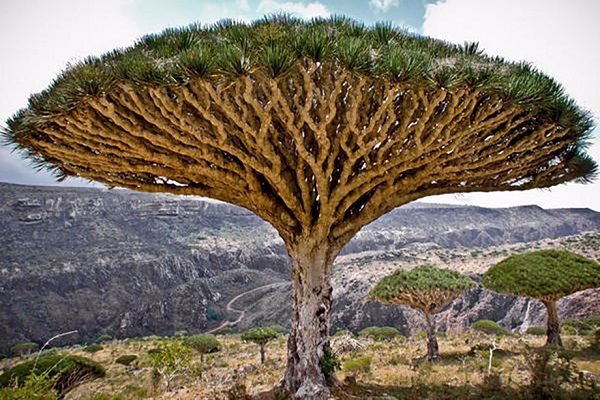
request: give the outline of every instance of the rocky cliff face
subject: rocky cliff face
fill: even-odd
[[[289,281],[289,265],[283,244],[271,227],[247,211],[234,206],[187,197],[142,194],[119,190],[41,187],[0,184],[0,354],[16,342],[27,340],[42,341],[57,333],[78,329],[79,335],[64,340],[85,342],[105,332],[120,337],[155,334],[166,335],[180,329],[196,332],[214,327],[227,316],[226,303],[238,294],[269,283]],[[364,303],[363,296],[376,277],[400,264],[408,266],[423,262],[444,263],[462,270],[477,258],[466,258],[476,248],[484,248],[489,252],[488,263],[501,256],[500,246],[521,244],[600,230],[600,214],[589,210],[544,210],[538,207],[495,209],[417,204],[395,210],[364,229],[344,250],[335,268],[334,287],[336,297],[333,322],[336,327],[347,326],[354,329],[375,324],[395,325],[407,332],[418,328],[418,316],[409,310]],[[519,328],[524,316],[534,324],[539,320],[538,306],[519,299],[508,299],[498,307],[498,300],[489,293],[475,291],[453,305],[437,319],[441,328],[456,329],[452,321],[495,313],[511,328]],[[264,323],[289,324],[289,284],[240,297],[235,307],[248,310],[238,329]],[[577,308],[568,303],[563,310],[570,314],[579,309],[599,313],[598,292],[591,296],[578,298]],[[478,273],[487,265],[481,257],[478,265],[465,272]]]

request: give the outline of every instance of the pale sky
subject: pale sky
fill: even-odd
[[[503,56],[507,59],[528,61],[563,84],[568,92],[578,103],[593,113],[597,126],[600,115],[600,44],[600,0],[363,0],[359,1],[341,0],[24,0],[0,0],[0,121],[4,121],[20,108],[24,107],[30,94],[43,90],[66,65],[89,55],[99,55],[114,48],[131,45],[141,35],[160,31],[169,26],[185,25],[192,22],[211,23],[223,18],[236,18],[250,21],[268,13],[289,12],[304,18],[342,13],[370,24],[379,20],[386,20],[424,34],[452,42],[477,41],[487,54]],[[516,192],[475,193],[427,197],[424,201],[499,207],[534,204],[547,208],[586,207],[600,211],[600,179],[594,184],[564,184],[551,189]],[[46,172],[38,172],[6,148],[0,148],[0,182],[49,185],[90,186],[87,181],[71,178],[59,184]],[[600,129],[596,128],[589,152],[596,161],[600,161]]]

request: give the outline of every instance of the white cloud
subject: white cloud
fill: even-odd
[[[500,55],[508,59],[528,61],[563,84],[567,92],[582,106],[591,110],[596,117],[600,117],[600,75],[597,71],[600,61],[597,40],[600,36],[600,24],[596,21],[600,11],[600,2],[593,0],[566,1],[554,0],[449,0],[427,6],[423,32],[427,35],[457,43],[468,41],[478,41],[487,54]],[[535,203],[548,207],[589,207],[600,210],[600,182],[590,185],[563,184],[548,191],[538,191],[485,194],[469,194],[457,200],[454,196],[435,197],[435,201],[469,202],[489,206]],[[600,140],[597,136],[589,153],[600,162]]]
[[[369,4],[378,11],[384,12],[388,10],[390,8],[399,6],[400,0],[369,0]]]
[[[324,5],[318,2],[313,2],[306,4],[298,2],[278,2],[275,0],[262,0],[258,6],[257,11],[261,13],[269,14],[274,13],[290,13],[304,19],[309,19],[317,17],[326,17],[330,16],[330,13]]]
[[[130,45],[141,33],[134,22],[125,16],[124,9],[132,0],[69,0],[57,1],[35,0],[23,0],[18,2],[0,1],[0,52],[3,56],[0,60],[0,94],[0,124],[18,109],[24,106],[29,95],[43,90],[67,64],[89,55],[97,55],[117,47]],[[33,170],[26,167],[26,163],[3,147],[0,151],[2,162],[1,180],[20,181],[25,170],[32,181],[49,180],[42,175],[34,176]]]

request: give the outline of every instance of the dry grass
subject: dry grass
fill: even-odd
[[[220,337],[222,352],[207,355],[201,376],[197,371],[189,371],[175,379],[172,389],[167,391],[162,383],[157,381],[150,366],[147,351],[171,339],[150,339],[115,341],[103,344],[104,349],[93,354],[83,352],[81,348],[63,349],[69,353],[89,357],[102,364],[108,370],[105,378],[86,383],[76,388],[66,396],[66,400],[105,400],[158,399],[182,400],[201,399],[228,399],[227,393],[235,383],[243,383],[251,395],[266,391],[277,384],[283,373],[285,365],[285,338],[267,344],[267,364],[260,366],[258,346],[241,342],[238,334]],[[396,398],[454,398],[464,392],[471,396],[490,385],[486,374],[489,339],[465,334],[440,340],[441,359],[432,365],[422,361],[427,348],[424,340],[415,338],[404,342],[382,342],[364,341],[365,349],[338,355],[343,366],[347,361],[365,358],[370,358],[370,369],[351,373],[343,369],[335,375],[344,385],[336,390],[338,398],[379,398],[386,395]],[[500,343],[492,369],[494,376],[498,376],[505,392],[511,390],[517,393],[529,384],[530,376],[526,366],[527,346],[543,346],[543,337],[505,337]],[[590,350],[587,338],[569,337],[565,342],[575,353],[575,361],[578,368],[600,376],[600,352]],[[113,360],[124,354],[135,354],[140,358],[130,367],[117,364]],[[13,363],[17,360],[1,360],[0,367]],[[200,360],[197,355],[191,364],[198,365]]]

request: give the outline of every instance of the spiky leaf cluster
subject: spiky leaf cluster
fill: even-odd
[[[183,341],[184,345],[193,349],[201,353],[210,353],[219,351],[221,347],[220,343],[216,337],[212,335],[208,334],[201,334],[188,337]]]
[[[434,313],[442,309],[463,292],[475,286],[475,282],[455,271],[428,266],[421,266],[410,270],[398,269],[393,273],[381,279],[371,290],[367,296],[371,299],[387,304],[405,305],[420,309],[427,313]]]
[[[314,19],[307,22],[288,16],[266,17],[249,25],[228,19],[206,27],[195,24],[181,28],[170,28],[158,34],[147,35],[128,48],[115,50],[99,57],[91,57],[69,66],[53,81],[49,88],[31,97],[27,108],[20,111],[9,120],[5,138],[8,143],[22,143],[20,136],[27,135],[37,126],[56,116],[73,109],[88,96],[96,96],[110,91],[120,83],[169,86],[183,84],[198,77],[219,80],[230,80],[261,68],[274,77],[284,75],[305,57],[317,61],[341,64],[355,73],[414,84],[438,86],[449,89],[466,85],[498,95],[573,130],[573,135],[580,137],[583,146],[591,127],[591,117],[565,95],[563,88],[555,81],[527,64],[506,62],[502,58],[486,56],[475,44],[456,45],[410,33],[385,22],[367,26],[347,18],[338,16],[327,19]],[[580,162],[593,171],[594,164],[581,154]]]
[[[271,340],[276,338],[280,336],[280,332],[277,328],[267,327],[255,327],[257,328],[252,328],[242,333],[241,338],[244,341],[252,342],[258,344],[264,344]]]
[[[600,287],[600,264],[583,256],[564,250],[543,250],[511,256],[490,268],[484,275],[481,282],[485,287],[499,293],[531,297],[542,300],[555,300],[575,292],[591,288]]]

